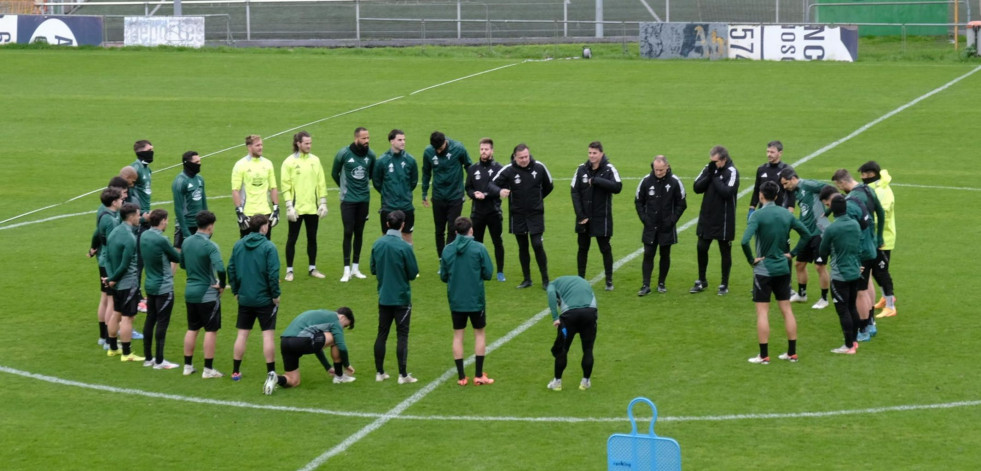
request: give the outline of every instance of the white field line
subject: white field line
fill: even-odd
[[[371,419],[462,422],[490,421],[495,422],[544,423],[624,423],[629,421],[625,416],[611,417],[548,417],[436,415],[428,416],[372,413],[301,407],[283,406],[195,397],[80,382],[25,371],[0,365],[0,372],[48,383],[97,391],[213,406],[229,407],[278,412],[311,414]],[[863,415],[926,410],[937,410],[981,406],[981,400],[971,400],[943,403],[898,405],[859,409],[801,412],[741,414],[733,414],[702,416],[658,416],[658,422],[714,422],[746,420],[803,419],[833,417],[845,415]],[[638,420],[647,421],[650,417],[637,416]]]

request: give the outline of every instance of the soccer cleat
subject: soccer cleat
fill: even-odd
[[[517,286],[517,289],[522,289],[527,288],[532,286],[532,282],[530,280],[526,279],[521,283]]]
[[[155,361],[154,358],[151,357],[143,362],[143,367],[151,367],[155,365]]]
[[[196,369],[192,366],[194,365],[186,364],[185,364],[183,368],[183,375],[185,376],[189,376],[195,373],[196,373]]]
[[[154,365],[153,369],[158,370],[168,370],[178,368],[180,365],[164,360],[163,361]]]
[[[333,382],[334,384],[338,384],[354,382],[357,379],[353,376],[352,376],[345,374],[340,375],[342,376],[336,376],[336,374],[333,378]]]
[[[645,296],[650,293],[651,293],[651,290],[649,286],[645,285],[641,287],[641,289],[637,292],[637,296],[641,297]]]
[[[140,340],[144,339],[144,337],[142,333],[134,329],[131,335],[131,339],[134,340]]]
[[[768,365],[770,361],[770,357],[762,357],[759,355],[756,356],[748,359],[748,362],[755,364],[757,364]]]
[[[399,375],[398,380],[398,384],[405,384],[414,383],[418,381],[418,380],[411,375],[411,373],[409,373],[404,376]]]
[[[883,295],[877,302],[874,306],[875,309],[881,309],[885,308],[887,303],[885,298]]]
[[[233,372],[231,376],[231,379],[236,382],[241,380],[242,376],[243,375],[239,372]]]
[[[591,383],[590,379],[586,378],[583,378],[580,383],[579,388],[580,390],[584,391],[590,388],[591,387]]]
[[[110,348],[110,346],[108,342],[107,342],[102,345],[102,346],[104,350],[109,350]]]
[[[826,299],[822,298],[820,298],[813,306],[812,304],[812,309],[822,309],[826,308],[829,304],[829,303]]]
[[[146,313],[147,311],[147,303],[146,299],[142,299],[138,304],[138,312]]]
[[[466,386],[468,383],[468,378],[466,377],[462,377],[464,378],[458,379],[457,384],[461,386]]]
[[[614,290],[614,286],[612,281],[607,281],[605,286],[605,290],[608,291],[612,291]]]
[[[562,383],[561,379],[555,378],[549,382],[547,386],[548,389],[555,391],[561,391],[562,389]]]
[[[897,315],[897,312],[895,308],[892,308],[884,307],[881,312],[875,316],[877,319],[880,318],[892,317]]]
[[[205,368],[202,373],[202,379],[220,378],[224,376],[222,373],[215,369],[211,368]]]
[[[790,302],[795,303],[803,303],[807,301],[807,296],[805,295],[801,296],[798,292],[794,291],[793,291],[790,298]]]
[[[271,395],[274,391],[278,383],[278,377],[274,371],[267,372],[267,378],[264,382],[263,389],[263,393],[266,395]]]
[[[497,275],[497,280],[500,282],[505,282],[506,280],[505,276],[503,272],[498,272]]]
[[[727,285],[719,285],[717,293],[717,295],[722,296],[726,295],[729,291]]]
[[[657,291],[660,293],[665,293],[668,291],[667,290],[664,283],[658,283],[657,287]]]
[[[485,371],[481,376],[474,378],[474,384],[477,386],[494,384],[495,380],[488,377]]]
[[[853,344],[856,345],[850,348],[844,345],[837,348],[831,350],[832,353],[854,355],[856,352],[857,344]]]
[[[107,352],[107,356],[110,357],[122,355],[122,351],[121,349],[117,349],[113,350],[114,349],[108,349]]]
[[[877,333],[877,328],[875,324],[871,324],[867,327],[867,331],[870,337],[875,337]]]
[[[778,359],[788,361],[792,363],[794,363],[798,362],[798,358],[797,354],[789,355],[787,353],[783,353],[778,356]]]
[[[309,271],[309,275],[312,277],[316,278],[321,279],[325,278],[325,275],[320,272],[316,269],[313,269]]]
[[[376,373],[376,382],[381,382],[386,380],[390,378],[390,376],[386,373]]]
[[[139,356],[135,355],[137,354],[130,353],[130,354],[121,356],[120,359],[123,362],[138,362],[145,361],[145,357]]]
[[[105,338],[99,338],[97,345],[102,346],[107,344],[105,343],[107,343]]]
[[[365,279],[368,277],[367,276],[360,272],[361,271],[357,268],[353,268],[351,272],[351,275],[359,279]]]
[[[294,280],[294,273],[291,271],[287,271],[287,272],[284,278],[286,280],[284,281],[290,282]]]
[[[707,283],[701,280],[696,280],[693,286],[689,291],[691,294],[695,294],[704,291],[707,287]]]
[[[542,289],[547,291],[549,284],[549,279],[547,278],[543,278],[542,283]]]
[[[339,281],[345,283],[349,281],[351,277],[351,273],[349,269],[345,269]]]

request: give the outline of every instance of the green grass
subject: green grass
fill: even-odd
[[[95,344],[95,263],[84,256],[98,198],[69,199],[98,188],[133,157],[129,146],[140,137],[155,143],[154,201],[167,201],[180,154],[190,148],[207,155],[202,170],[219,221],[215,238],[227,260],[236,239],[228,185],[232,165],[245,151],[239,144],[247,133],[270,135],[388,99],[396,100],[303,127],[314,135],[314,152],[328,162],[359,125],[370,128],[377,152],[386,149],[385,133],[394,126],[406,130],[409,151],[418,157],[434,128],[465,143],[474,154],[479,137],[494,137],[499,161],[519,142],[526,142],[558,181],[548,200],[546,243],[552,276],[575,273],[575,243],[567,184],[589,141],[600,139],[626,182],[615,202],[614,256],[619,260],[639,248],[640,227],[630,200],[653,155],[665,153],[688,188],[713,144],[729,146],[746,188],[768,140],[782,139],[787,162],[796,161],[976,67],[958,60],[855,63],[662,62],[626,60],[613,54],[588,61],[527,62],[414,94],[416,90],[544,54],[545,47],[481,58],[481,48],[446,50],[429,48],[399,51],[69,50],[1,48],[5,89],[0,99],[0,175],[0,221],[50,205],[55,206],[0,225],[4,271],[0,276],[0,366],[88,384],[250,404],[384,414],[452,367],[445,285],[437,281],[431,217],[419,204],[415,245],[423,276],[413,284],[414,314],[408,364],[421,383],[411,387],[371,382],[376,297],[373,279],[340,284],[340,224],[335,193],[319,235],[322,281],[302,276],[285,286],[279,330],[304,309],[350,305],[360,320],[348,338],[359,381],[334,386],[312,358],[302,361],[303,386],[267,397],[259,393],[263,372],[258,334],[251,337],[241,383],[202,380],[110,361]],[[551,324],[541,321],[488,355],[487,369],[499,382],[484,389],[443,383],[396,417],[326,462],[324,468],[487,469],[603,468],[607,436],[628,431],[628,423],[458,420],[450,416],[620,418],[632,397],[649,396],[659,407],[658,433],[679,440],[686,469],[874,469],[970,469],[977,461],[979,406],[901,410],[903,406],[978,401],[976,334],[981,322],[972,310],[973,264],[966,260],[981,224],[971,209],[981,202],[974,156],[980,76],[975,74],[799,167],[802,177],[827,180],[835,169],[876,159],[895,176],[899,234],[893,269],[901,315],[880,322],[880,335],[855,357],[841,358],[827,352],[841,342],[834,311],[797,306],[802,362],[755,367],[744,362],[757,351],[749,269],[736,250],[730,296],[688,295],[687,288],[696,275],[693,228],[681,233],[665,295],[638,298],[640,261],[634,258],[616,273],[616,292],[599,291],[600,322],[593,390],[577,391],[579,353],[571,354],[565,392],[545,391],[551,372]],[[2,372],[0,459],[12,469],[92,469],[146,462],[159,469],[232,468],[299,469],[375,419],[212,405],[75,387]],[[546,307],[539,287],[518,291],[516,244],[506,236],[508,283],[488,283],[489,342],[499,339]],[[235,305],[227,298],[216,367],[230,373]],[[716,416],[867,410],[891,409],[831,416],[692,420]],[[167,357],[178,362],[185,315],[178,306],[168,339]],[[289,133],[266,139],[266,154],[278,165],[289,152]],[[783,351],[782,321],[773,315],[771,351]],[[697,216],[700,196],[690,193],[685,222]],[[718,256],[711,252],[709,284],[718,283]],[[601,271],[598,252],[591,254],[590,277]],[[286,226],[279,226],[272,238],[283,250]],[[365,232],[370,242],[378,235],[375,216]],[[306,263],[301,240],[296,265]]]

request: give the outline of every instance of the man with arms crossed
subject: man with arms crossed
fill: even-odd
[[[494,247],[498,282],[506,281],[504,274],[504,246],[502,238],[503,222],[500,197],[495,194],[491,194],[488,189],[493,178],[502,170],[503,166],[494,160],[493,155],[494,151],[493,142],[490,138],[482,138],[479,144],[480,156],[479,161],[471,165],[467,170],[467,177],[465,187],[467,194],[473,200],[470,218],[473,224],[474,239],[483,244],[485,229],[489,230]]]
[[[591,239],[595,237],[602,256],[607,291],[613,291],[613,254],[609,243],[613,232],[612,207],[612,195],[621,193],[622,183],[616,169],[609,161],[603,150],[602,144],[598,141],[593,141],[588,146],[588,158],[586,162],[579,165],[571,183],[571,194],[576,220],[575,231],[578,235],[578,246],[577,263],[579,276],[585,278],[588,258],[588,253]]]

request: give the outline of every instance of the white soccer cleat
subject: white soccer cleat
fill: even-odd
[[[376,373],[376,382],[381,382],[386,380],[390,378],[390,376],[386,373]]]
[[[357,379],[353,376],[347,375],[348,374],[344,374],[341,376],[336,376],[336,374],[333,378],[333,382],[334,384],[338,384],[354,382]]]
[[[163,361],[153,366],[153,369],[158,370],[167,370],[174,369],[180,367],[177,364],[164,360]]]
[[[411,373],[410,373],[403,376],[399,375],[398,380],[398,384],[405,384],[414,383],[418,381],[418,380],[411,375]]]
[[[579,386],[579,389],[584,391],[590,388],[591,387],[591,383],[590,379],[586,378],[583,378]]]
[[[795,303],[802,303],[807,301],[807,295],[801,296],[797,291],[793,291],[791,296],[790,298],[790,302]]]
[[[368,277],[359,271],[361,270],[355,268],[351,270],[351,275],[359,279],[365,279]]]
[[[195,373],[196,373],[196,369],[192,366],[194,365],[185,364],[183,368],[183,375],[185,376],[189,376]]]
[[[748,359],[747,361],[754,364],[768,365],[770,361],[770,357],[762,357],[758,355]]]
[[[205,368],[202,373],[202,379],[220,378],[224,376],[222,373],[215,369],[211,368]]]
[[[155,365],[155,361],[153,357],[146,359],[143,363],[143,367],[151,367]]]
[[[274,391],[278,383],[278,377],[274,371],[267,372],[267,378],[264,383],[263,388],[263,393],[266,395],[271,395]]]
[[[294,272],[290,271],[287,271],[287,272],[284,279],[286,280],[284,281],[290,282],[294,280]]]
[[[345,267],[343,274],[339,281],[342,282],[347,282],[350,280],[352,272],[351,273],[350,267]]]
[[[552,380],[548,383],[547,388],[548,389],[555,391],[561,391],[562,389],[562,381],[561,379],[553,378],[553,380]]]
[[[321,279],[325,278],[325,275],[320,272],[316,269],[312,269],[308,272],[310,276],[316,278]]]
[[[826,299],[820,298],[812,307],[812,309],[822,309],[826,308],[829,304],[829,303]]]

